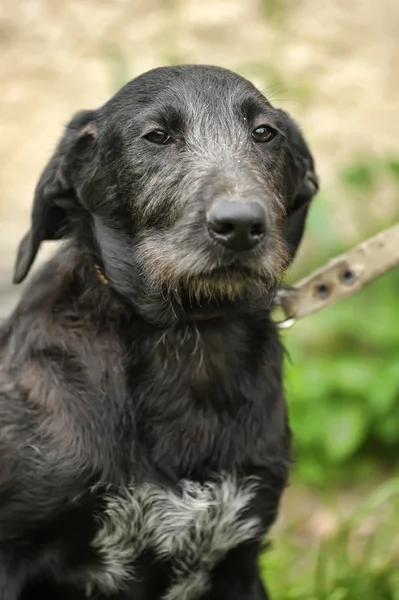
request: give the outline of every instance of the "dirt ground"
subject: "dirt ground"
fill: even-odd
[[[35,182],[65,123],[75,110],[99,106],[127,79],[157,65],[180,62],[211,63],[228,67],[247,75],[273,98],[274,102],[297,117],[311,143],[317,158],[324,188],[337,186],[336,169],[349,156],[366,153],[397,152],[399,133],[399,3],[395,0],[323,0],[285,0],[78,0],[2,0],[0,8],[0,215],[0,237],[1,263],[8,277],[18,239],[26,228]],[[334,213],[351,234],[351,209],[337,193],[339,208]],[[379,212],[378,203],[369,203],[367,210]]]

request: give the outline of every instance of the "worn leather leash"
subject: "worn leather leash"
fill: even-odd
[[[399,224],[390,228],[363,242],[350,251],[331,260],[324,266],[303,279],[292,287],[279,289],[274,300],[275,306],[282,310],[285,318],[277,323],[280,328],[289,328],[299,319],[319,311],[355,294],[361,290],[368,284],[399,264]]]

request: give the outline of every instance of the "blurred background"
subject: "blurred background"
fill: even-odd
[[[288,279],[293,282],[338,253],[399,220],[399,1],[389,0],[165,0],[2,0],[0,8],[0,314],[9,312],[21,290],[11,287],[11,276],[17,243],[27,228],[33,190],[39,174],[71,113],[82,108],[96,108],[129,79],[152,67],[186,62],[215,64],[231,68],[252,80],[275,104],[291,113],[300,123],[314,152],[322,189],[313,206],[304,245]],[[375,282],[358,296],[309,318],[283,334],[289,353],[286,366],[288,395],[296,458],[291,484],[285,496],[283,510],[272,536],[274,542],[261,561],[274,598],[282,600],[399,600],[399,592],[399,384],[399,269]],[[53,250],[44,248],[41,258]]]

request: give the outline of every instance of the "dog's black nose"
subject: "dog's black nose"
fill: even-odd
[[[212,206],[207,216],[207,225],[209,233],[214,240],[227,247],[233,250],[247,250],[252,248],[261,242],[265,235],[266,231],[266,214],[261,205],[255,202],[248,203],[224,201],[220,201]]]

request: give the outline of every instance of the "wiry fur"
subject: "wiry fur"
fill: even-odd
[[[222,68],[187,66],[152,70],[129,83],[103,107],[75,114],[40,178],[35,193],[30,230],[20,244],[14,279],[18,283],[26,277],[43,240],[64,239],[59,252],[33,278],[14,312],[0,330],[0,600],[106,600],[266,600],[257,565],[263,539],[275,519],[290,465],[290,439],[282,382],[282,348],[269,311],[275,289],[301,240],[309,204],[318,187],[312,157],[298,128],[284,112],[275,109],[248,81]],[[207,215],[216,202],[228,198],[228,202],[257,203],[265,215],[266,235],[254,248],[240,251],[224,247],[208,234]],[[264,123],[277,133],[269,144],[256,144],[251,132]],[[165,130],[173,141],[162,147],[144,137],[155,129]]]
[[[88,575],[94,585],[105,593],[111,593],[124,587],[127,581],[134,576],[134,562],[144,551],[151,549],[160,559],[171,561],[172,583],[166,595],[167,599],[198,597],[209,585],[209,579],[212,568],[233,548],[258,537],[262,530],[259,518],[255,517],[244,518],[256,491],[255,481],[238,482],[229,476],[224,479],[204,484],[191,481],[182,481],[177,492],[147,483],[140,486],[131,485],[120,494],[108,493],[100,527],[92,543],[103,559],[101,569]]]

